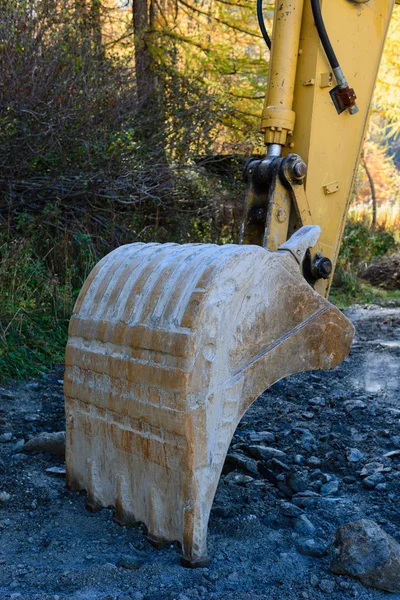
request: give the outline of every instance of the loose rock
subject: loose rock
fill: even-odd
[[[347,454],[347,459],[349,462],[356,463],[363,459],[364,458],[364,454],[359,450],[356,448],[352,448]]]
[[[314,398],[309,400],[308,399],[308,404],[312,405],[313,406],[324,406],[326,405],[326,401],[325,398]]]
[[[312,523],[307,517],[307,516],[303,514],[295,521],[294,528],[296,532],[302,535],[308,536],[313,535],[315,534],[316,530],[315,526]]]
[[[4,491],[0,492],[0,504],[5,504],[10,500],[11,496],[10,494]]]
[[[307,459],[306,464],[311,467],[318,467],[320,466],[322,461],[321,460],[320,458],[315,456],[312,456]]]
[[[334,592],[336,586],[335,585],[335,581],[326,579],[322,579],[319,584],[320,589],[324,592],[330,594]]]
[[[304,461],[304,456],[300,454],[296,454],[294,461],[296,465],[302,465]]]
[[[384,455],[385,458],[388,458],[393,459],[399,457],[400,457],[400,449],[396,450],[394,450],[389,452],[385,454]]]
[[[260,445],[253,445],[247,447],[247,451],[253,456],[258,459],[262,459],[267,460],[274,458],[282,459],[286,457],[286,453],[278,449],[271,447]]]
[[[225,477],[225,481],[229,483],[234,483],[240,485],[245,485],[250,482],[253,481],[253,477],[232,471],[227,475]]]
[[[362,482],[362,486],[367,489],[373,489],[379,484],[384,482],[384,478],[382,474],[377,472],[365,478]]]
[[[308,411],[304,411],[306,412],[301,413],[303,417],[304,418],[308,420],[312,420],[313,419],[315,415],[314,412]]]
[[[65,431],[60,432],[48,433],[44,432],[32,438],[24,444],[23,450],[24,452],[39,451],[48,452],[55,455],[65,456]]]
[[[295,493],[303,492],[307,490],[308,486],[308,476],[306,471],[294,470],[287,474],[286,479],[286,483],[291,490]]]
[[[247,457],[242,454],[238,453],[231,453],[226,456],[225,465],[229,467],[234,468],[242,469],[251,473],[258,475],[257,462],[253,459]]]
[[[268,466],[277,470],[284,471],[290,471],[290,466],[283,462],[275,458],[274,458],[267,462]]]
[[[254,432],[250,432],[249,437],[250,441],[257,443],[261,443],[266,442],[270,443],[275,441],[275,436],[272,432],[266,431],[262,431],[258,432],[252,431]]]
[[[293,503],[302,508],[309,508],[315,505],[320,498],[320,494],[309,490],[305,490],[307,491],[296,494],[292,499],[292,503]]]
[[[344,483],[350,485],[354,483],[355,483],[356,479],[355,477],[350,475],[351,476],[344,476],[342,480],[343,482]]]
[[[29,422],[34,422],[39,420],[40,418],[41,417],[37,414],[27,414],[25,415],[24,416],[24,421]]]
[[[388,488],[387,483],[383,482],[382,483],[378,483],[375,489],[382,492],[385,492],[387,489]]]
[[[359,400],[353,400],[345,402],[344,407],[346,412],[349,413],[356,409],[365,409],[367,406],[363,401]]]
[[[375,461],[366,464],[359,473],[360,477],[366,477],[373,474],[373,473],[378,472],[383,470],[384,466],[382,463]]]
[[[47,474],[55,476],[64,478],[66,475],[66,468],[64,467],[59,467],[56,466],[48,468],[47,467],[46,472]]]
[[[353,576],[366,586],[391,592],[400,592],[400,545],[396,540],[381,529],[374,521],[364,519],[360,521],[344,524],[336,531],[334,541],[330,549],[331,557],[331,571],[336,574]]]
[[[322,496],[326,496],[335,494],[338,492],[339,488],[339,481],[337,480],[332,480],[322,486],[320,491]]]
[[[327,554],[327,549],[326,545],[322,542],[318,540],[312,539],[308,539],[297,544],[297,549],[300,554],[307,555],[315,557],[321,557]]]
[[[292,518],[296,518],[302,515],[303,511],[301,508],[289,502],[282,502],[280,506],[280,510],[283,515]]]
[[[13,452],[16,453],[22,452],[22,451],[24,447],[25,443],[23,439],[19,439],[14,445],[12,449]]]

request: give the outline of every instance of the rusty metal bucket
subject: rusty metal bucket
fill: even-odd
[[[118,248],[103,259],[93,270],[79,295],[70,325],[66,359],[65,389],[67,426],[67,480],[70,490],[87,490],[89,506],[93,509],[114,506],[120,523],[144,522],[152,542],[177,541],[182,544],[184,565],[199,566],[207,563],[207,527],[211,506],[230,442],[238,423],[248,408],[264,390],[283,377],[302,371],[335,367],[348,355],[353,336],[353,327],[340,311],[312,289],[301,275],[298,263],[290,249],[272,252],[257,246],[191,244],[185,245],[136,243]]]

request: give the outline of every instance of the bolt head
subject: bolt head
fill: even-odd
[[[315,258],[312,264],[311,271],[313,276],[316,280],[321,279],[329,279],[333,269],[333,265],[330,259],[318,253]]]
[[[326,257],[321,257],[317,262],[316,266],[318,274],[321,278],[325,279],[329,278],[330,275],[332,271],[333,267],[332,263],[330,259]]]
[[[353,105],[355,106],[352,106],[348,109],[350,114],[353,115],[358,113],[359,111],[359,109],[357,105]]]
[[[321,260],[321,265],[320,267],[321,271],[324,275],[329,276],[332,271],[332,262],[327,258],[322,261]]]
[[[285,221],[287,217],[286,211],[281,207],[276,211],[276,220],[280,223],[286,222]]]
[[[261,208],[257,210],[255,215],[256,219],[261,221],[262,220],[266,218],[266,210],[262,208]]]
[[[299,160],[294,163],[293,168],[293,173],[295,177],[299,179],[303,179],[306,176],[307,172],[307,166],[305,162],[301,160]]]

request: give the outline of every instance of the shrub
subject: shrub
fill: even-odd
[[[69,263],[67,253],[65,259],[65,282],[61,284],[59,278],[54,274],[49,266],[51,261],[46,262],[52,253],[52,247],[43,259],[35,250],[35,239],[16,238],[12,240],[4,235],[0,239],[0,279],[2,283],[0,299],[0,372],[2,378],[34,375],[52,364],[64,361],[64,350],[67,338],[68,323],[81,282],[77,277],[77,273]],[[90,243],[86,239],[86,249],[82,251],[90,256]],[[87,259],[86,268],[89,269],[92,261]]]
[[[375,259],[383,256],[395,250],[397,245],[394,234],[390,231],[379,230],[372,232],[366,221],[349,219],[346,224],[335,272],[331,296],[332,300],[342,305],[346,305],[352,302],[371,302],[379,299],[373,288],[362,282],[358,276],[361,267],[371,263]]]
[[[357,273],[361,264],[370,262],[375,258],[383,256],[396,249],[396,240],[393,232],[377,230],[373,233],[363,221],[348,220],[345,228],[337,265],[339,270],[343,270],[347,272]]]

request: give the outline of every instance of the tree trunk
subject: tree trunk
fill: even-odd
[[[151,27],[155,24],[150,22],[150,16],[151,0],[133,0],[132,6],[133,14],[134,39],[137,91],[140,107],[143,109],[150,99],[157,100],[157,86],[155,64],[150,45]]]
[[[365,158],[364,151],[362,154],[361,162],[366,173],[369,183],[371,191],[372,201],[372,220],[371,227],[372,231],[375,231],[377,223],[377,203],[376,192],[374,183],[372,175],[367,165]]]
[[[164,88],[163,79],[159,77],[160,67],[158,60],[152,50],[152,35],[156,28],[156,10],[154,0],[132,0],[136,79],[139,115],[138,129],[141,137],[149,148],[149,173],[153,171],[157,190],[156,194],[161,202],[161,207],[152,215],[157,230],[162,228],[165,215],[168,211],[171,194],[171,188],[173,183],[167,155],[166,144]]]
[[[75,15],[79,22],[84,21],[86,20],[87,16],[87,7],[86,0],[75,0]]]
[[[101,0],[92,0],[90,10],[90,21],[92,32],[94,47],[95,45],[97,55],[100,57],[103,55],[102,34],[101,15]]]

